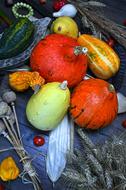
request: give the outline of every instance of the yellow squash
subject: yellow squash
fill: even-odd
[[[68,109],[70,101],[70,92],[67,86],[67,82],[65,80],[63,83],[55,82],[47,83],[41,87],[41,89],[35,94],[33,94],[28,102],[26,109],[26,115],[29,122],[36,128],[44,131],[48,131],[53,129],[58,126],[59,123],[61,122],[65,115]]]
[[[115,52],[108,44],[101,40],[90,35],[84,34],[83,34],[79,36],[78,41],[78,42],[80,45],[88,48],[88,55],[87,53],[89,60],[89,67],[95,75],[99,78],[104,79],[108,79],[116,74],[119,69],[120,65],[120,60],[118,56]]]

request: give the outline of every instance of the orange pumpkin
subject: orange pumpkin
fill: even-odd
[[[56,81],[61,82],[65,80],[67,80],[69,88],[70,87],[72,87],[76,85],[82,80],[85,75],[87,67],[87,56],[81,53],[83,52],[79,51],[78,45],[79,47],[79,45],[76,40],[70,37],[64,35],[58,34],[50,34],[44,39],[39,42],[33,50],[31,54],[30,61],[31,66],[34,71],[38,71],[43,78],[47,81],[45,82],[54,82]],[[81,48],[79,49],[81,50],[83,49]]]
[[[80,45],[88,48],[88,55],[87,53],[89,60],[89,67],[95,75],[99,78],[104,79],[108,79],[116,74],[119,69],[120,65],[120,60],[118,56],[115,52],[108,44],[103,41],[92,36],[91,35],[83,34],[84,35],[80,35],[80,36],[78,39],[79,46]]]
[[[83,128],[96,129],[107,126],[108,125],[114,120],[117,114],[118,109],[118,105],[117,96],[113,86],[107,82],[101,79],[89,79],[81,82],[75,89],[72,94],[71,99],[70,113],[76,124]]]

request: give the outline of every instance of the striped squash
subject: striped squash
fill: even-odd
[[[120,65],[120,60],[118,56],[115,52],[108,44],[101,40],[90,35],[84,34],[83,34],[79,36],[78,41],[79,45],[89,48],[88,49],[89,67],[95,75],[99,78],[104,79],[108,79],[116,74],[119,69]]]
[[[27,18],[22,18],[15,20],[13,24],[8,28],[5,30],[0,40],[0,60],[5,59],[7,59],[15,56],[21,53],[25,50],[26,50],[29,45],[31,44],[34,34],[34,32],[35,28],[33,23]]]

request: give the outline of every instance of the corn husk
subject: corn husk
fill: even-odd
[[[47,173],[50,179],[53,183],[57,181],[61,175],[66,165],[66,157],[67,153],[73,150],[73,123],[68,116],[69,115],[66,115],[57,128],[50,132],[49,141],[47,158],[46,163],[46,167]]]

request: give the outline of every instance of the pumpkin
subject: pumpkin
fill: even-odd
[[[45,80],[40,76],[38,72],[22,71],[19,71],[15,72],[11,74],[9,74],[9,84],[12,89],[16,91],[21,92],[27,90],[30,86],[34,91],[35,86],[40,85],[38,86],[42,86],[44,84]]]
[[[71,97],[70,110],[71,115],[74,120],[76,124],[83,128],[94,129],[96,129],[104,127],[110,124],[115,118],[117,114],[118,109],[118,105],[117,96],[113,86],[107,82],[101,79],[89,79],[81,82],[74,90]]]
[[[116,74],[119,69],[120,65],[120,60],[118,56],[115,52],[108,44],[103,41],[92,36],[91,35],[83,34],[84,35],[80,35],[77,41],[78,41],[79,45],[89,48],[88,49],[89,67],[94,74],[99,78],[104,79],[108,79]]]
[[[82,52],[87,50],[84,48],[78,47],[79,45],[76,40],[70,37],[64,35],[58,34],[51,34],[47,36],[36,45],[31,54],[30,61],[31,66],[33,70],[39,72],[41,76],[45,78],[46,82],[61,82],[65,80],[67,80],[69,88],[70,87],[72,87],[76,85],[82,80],[85,75],[87,67],[87,56]]]

